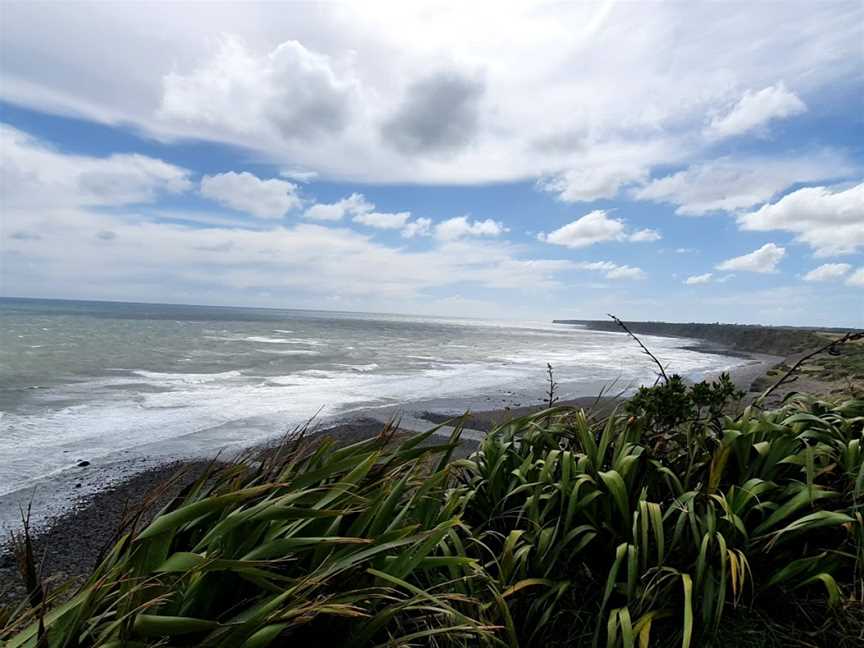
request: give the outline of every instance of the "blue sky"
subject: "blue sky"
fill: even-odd
[[[626,318],[829,325],[864,325],[864,11],[860,2],[722,4],[676,3],[489,4],[367,3],[207,5],[81,4],[4,3],[0,94],[2,205],[0,294],[19,296],[316,308],[503,318],[603,317],[609,311]]]

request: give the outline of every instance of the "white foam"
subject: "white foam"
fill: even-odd
[[[258,336],[248,336],[241,338],[242,341],[271,344],[280,344],[303,345],[318,346],[323,344],[320,340],[307,338],[288,338],[280,337]]]
[[[379,368],[379,365],[376,363],[370,363],[362,365],[342,364],[338,364],[337,366],[344,367],[356,372],[363,373],[367,372],[372,371]]]
[[[417,400],[433,393],[444,397],[466,394],[518,378],[519,372],[483,370],[483,364],[467,364],[423,373],[405,373],[379,374],[351,369],[303,371],[267,379],[245,377],[237,371],[217,374],[183,374],[140,371],[149,380],[159,380],[172,390],[145,394],[114,393],[111,400],[95,400],[55,410],[47,410],[35,416],[7,415],[2,420],[3,438],[7,441],[0,450],[0,473],[5,488],[19,487],[27,480],[70,465],[81,457],[89,460],[142,444],[152,444],[215,428],[251,417],[268,417],[274,431],[307,420],[325,404],[331,412],[359,405]],[[218,446],[218,435],[209,441]],[[62,452],[71,448],[72,454]]]
[[[291,330],[272,330],[287,337],[220,331],[218,339],[236,344],[207,344],[228,358],[252,358],[246,369],[208,373],[162,372],[139,369],[125,375],[106,374],[73,384],[56,385],[33,394],[38,409],[7,412],[0,421],[0,491],[22,487],[28,480],[74,464],[80,458],[89,460],[146,444],[160,444],[192,434],[203,450],[240,439],[253,443],[258,439],[243,434],[260,435],[304,422],[326,404],[330,413],[361,407],[418,401],[432,397],[447,398],[487,395],[506,386],[512,389],[542,387],[546,361],[553,364],[558,382],[650,379],[654,372],[653,362],[623,335],[575,331],[563,339],[558,328],[544,341],[540,327],[524,327],[518,334],[528,338],[501,338],[487,328],[479,338],[458,338],[452,342],[402,337],[354,341],[359,350],[332,342],[333,353],[341,351],[343,364],[322,364],[320,369],[293,370],[289,356],[315,356],[326,342],[314,337],[289,337]],[[661,360],[683,374],[729,366],[729,358],[681,349],[692,341],[645,337],[645,341]],[[255,351],[287,358],[266,358],[267,371],[283,375],[255,375],[254,363],[262,361]],[[132,385],[143,382],[154,389],[137,389]],[[479,347],[464,342],[469,339],[483,340]],[[186,352],[206,352],[210,349],[182,349]],[[56,406],[70,401],[79,403],[70,407]],[[255,418],[256,426],[239,423]],[[467,354],[462,349],[478,349]]]
[[[212,373],[180,373],[158,372],[143,370],[136,370],[131,373],[159,384],[200,384],[237,378],[244,376],[239,370],[234,370]]]

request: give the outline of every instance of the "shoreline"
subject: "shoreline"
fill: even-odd
[[[209,436],[221,428],[208,429],[156,444],[146,443],[102,456],[88,457],[85,452],[80,458],[84,465],[73,465],[35,479],[26,485],[0,496],[0,533],[5,540],[12,530],[20,527],[19,507],[33,503],[33,528],[37,530],[50,525],[51,521],[101,492],[138,475],[180,462],[186,463],[210,459],[219,454],[230,457],[252,448],[265,447],[290,429],[299,426],[287,425],[281,429],[266,431],[257,427],[255,419],[244,419],[228,426],[241,426],[250,439],[214,445],[206,443]],[[532,389],[515,390],[502,389],[461,399],[449,398],[431,398],[400,403],[358,407],[330,415],[314,417],[306,422],[314,434],[349,428],[359,421],[373,419],[381,425],[398,417],[405,431],[421,431],[436,423],[471,412],[474,419],[485,421],[478,429],[486,432],[492,424],[539,409],[544,399],[542,384]],[[729,372],[737,386],[747,391],[754,380],[782,361],[782,357],[757,354],[734,354],[729,356],[750,361],[732,367],[699,373],[699,379],[715,379],[724,371]],[[596,395],[573,395],[566,383],[559,388],[560,403],[581,407],[589,406],[597,400]],[[714,354],[722,352],[715,344],[696,341],[691,350]],[[614,385],[607,385],[610,394],[628,394],[636,390],[636,385]]]
[[[203,470],[214,457],[140,457],[103,463],[97,461],[85,467],[67,471],[41,484],[42,488],[66,491],[67,497],[57,499],[49,495],[45,500],[53,500],[53,506],[35,497],[39,489],[29,488],[0,496],[0,513],[4,513],[7,524],[0,546],[0,583],[19,581],[8,538],[9,530],[20,530],[20,525],[9,524],[10,511],[32,499],[37,517],[33,519],[32,533],[38,553],[47,549],[45,575],[57,582],[90,572],[107,539],[113,537],[127,508],[141,503],[146,495],[180,472],[185,473],[147,513],[151,516],[168,501],[170,496]],[[336,420],[320,422],[309,429],[309,436],[334,438],[338,444],[348,444],[375,436],[388,421],[399,420],[399,430],[405,433],[420,432],[464,414],[465,410],[443,407],[423,410],[410,402],[400,405],[360,411]],[[515,398],[501,407],[468,409],[463,437],[464,456],[476,448],[477,441],[495,425],[542,409],[544,404],[522,404]],[[747,391],[751,383],[782,359],[775,356],[751,357],[751,361],[728,370],[735,383]],[[625,396],[605,395],[562,399],[557,404],[591,409],[602,417],[626,400]],[[227,460],[245,452],[267,451],[278,437],[223,454]],[[21,586],[8,592],[0,591],[0,601],[22,595]],[[704,374],[703,379],[716,379],[721,370]],[[449,436],[449,431],[445,429],[440,434]]]
[[[434,397],[397,403],[365,404],[275,428],[269,421],[266,426],[255,417],[233,421],[217,427],[204,429],[156,443],[148,442],[99,456],[88,456],[86,452],[80,454],[72,464],[32,480],[23,486],[0,495],[0,535],[5,538],[13,528],[20,527],[18,510],[21,505],[33,504],[33,527],[37,529],[76,506],[78,502],[139,474],[179,461],[184,462],[209,459],[218,454],[229,456],[270,443],[290,429],[308,424],[316,431],[335,428],[368,418],[384,423],[396,417],[402,419],[403,427],[412,431],[420,431],[424,425],[454,417],[470,411],[487,419],[487,429],[497,413],[513,416],[535,410],[544,400],[545,384],[538,383],[530,388],[516,386],[500,388],[460,398]],[[782,361],[781,357],[729,352],[727,356],[749,362],[697,374],[698,379],[714,379],[724,371],[729,371],[738,386],[747,390],[752,382],[772,365]],[[559,379],[559,402],[582,406],[595,401],[595,395],[605,388],[611,393],[630,393],[638,387],[633,384],[599,383],[592,387]],[[725,352],[715,344],[694,341],[689,350],[716,355]],[[214,442],[222,434],[223,443]],[[423,418],[428,412],[433,418]]]
[[[748,394],[753,383],[778,364],[784,361],[783,357],[764,354],[745,354],[735,357],[746,357],[752,359],[750,363],[739,365],[727,370],[705,372],[699,380],[717,380],[722,373],[729,373],[734,384]],[[504,423],[511,418],[517,418],[543,409],[544,405],[523,405],[486,410],[472,410],[466,419],[470,427],[487,432],[496,424]],[[626,394],[615,396],[585,396],[559,400],[555,404],[590,409],[603,416],[611,412],[615,407],[627,400],[627,395],[633,390],[628,390]],[[440,423],[460,414],[455,412],[450,413],[432,412],[422,413],[422,418],[432,423]],[[705,352],[716,353],[716,348],[710,346]]]
[[[695,339],[704,344],[715,345],[728,351],[775,354],[788,357],[808,350],[819,345],[823,335],[841,335],[848,332],[859,332],[864,330],[856,327],[807,327],[769,326],[750,324],[648,321],[627,321],[626,325],[634,334],[666,337]],[[553,323],[575,326],[587,330],[624,333],[618,324],[611,320],[554,319]]]

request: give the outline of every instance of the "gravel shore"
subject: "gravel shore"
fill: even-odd
[[[125,515],[130,509],[140,506],[151,493],[161,492],[142,514],[142,522],[146,523],[187,484],[199,476],[210,462],[202,460],[170,462],[133,473],[118,482],[101,483],[98,474],[90,473],[90,492],[77,498],[74,506],[34,532],[35,555],[43,557],[42,577],[56,585],[69,579],[81,579],[92,570],[102,552],[114,539]],[[465,426],[483,433],[510,419],[540,410],[545,405],[514,405],[508,407],[472,412],[465,419]],[[314,433],[322,437],[329,436],[341,444],[349,444],[376,435],[383,427],[382,419],[358,418]],[[20,600],[25,592],[20,580],[10,542],[0,540],[0,603]],[[780,360],[773,356],[762,356],[731,371],[733,380],[743,389],[747,390],[752,382]],[[601,417],[623,401],[613,396],[602,397],[586,397],[562,401],[557,404],[588,408]],[[417,416],[431,424],[442,423],[463,412],[425,412]],[[477,444],[466,437],[462,454],[468,454]],[[259,449],[267,450],[266,444]]]
[[[148,522],[182,489],[201,475],[212,462],[204,460],[171,462],[147,469],[119,482],[108,485],[93,494],[79,498],[74,507],[51,520],[49,524],[33,533],[34,553],[42,563],[42,574],[49,586],[56,586],[70,579],[77,579],[91,572],[103,551],[113,543],[128,511],[139,509],[152,495],[159,493],[142,512],[139,528]],[[5,538],[0,541],[0,604],[21,600],[26,592],[19,575],[11,543]],[[360,419],[322,431],[321,437],[332,436],[341,444],[349,444],[373,436],[383,428],[379,421]],[[261,446],[260,450],[265,451],[273,444]]]

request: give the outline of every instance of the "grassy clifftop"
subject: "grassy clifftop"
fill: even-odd
[[[825,342],[819,332],[832,332],[825,329],[810,329],[715,323],[633,322],[628,321],[627,326],[636,334],[672,337],[684,337],[700,339],[740,351],[786,356],[820,346]],[[579,325],[591,330],[621,332],[620,327],[612,320],[552,320],[556,323]]]
[[[611,648],[733,646],[770,648],[823,645],[859,647],[864,625],[861,593],[864,564],[864,518],[859,507],[864,495],[864,400],[826,401],[800,396],[769,412],[750,407],[729,418],[701,402],[711,387],[671,383],[643,391],[644,398],[603,421],[575,408],[557,407],[509,422],[491,432],[468,459],[452,460],[459,432],[435,445],[432,433],[395,440],[389,432],[347,447],[290,440],[262,460],[220,466],[193,483],[144,529],[131,526],[69,602],[50,611],[52,594],[40,585],[32,551],[22,550],[33,582],[29,606],[0,613],[0,643],[13,648],[47,646],[220,647],[341,646],[360,648],[399,646],[546,648],[596,645]]]

